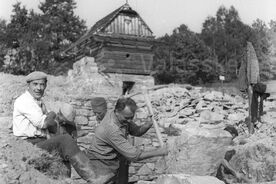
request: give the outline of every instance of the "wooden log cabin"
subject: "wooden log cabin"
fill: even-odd
[[[112,76],[112,74],[122,74],[122,86],[132,86],[135,84],[141,83],[141,80],[146,81],[150,81],[152,82],[147,82],[149,86],[154,84],[154,79],[150,75],[153,64],[153,48],[155,43],[159,43],[155,39],[152,31],[139,14],[130,7],[128,3],[126,3],[103,18],[94,24],[89,31],[67,49],[63,52],[67,55],[74,55],[74,62],[86,57],[93,57],[98,68],[98,72]],[[123,93],[128,90],[123,89]]]
[[[153,47],[156,42],[152,31],[139,14],[130,7],[128,3],[126,3],[103,18],[94,24],[90,30],[63,52],[66,54],[74,55],[75,61],[77,61],[84,57],[94,57],[99,69],[99,71],[108,74],[116,74],[116,73],[128,75],[140,75],[149,76],[152,70],[153,62]],[[135,79],[134,81],[124,81],[124,83],[135,83]]]

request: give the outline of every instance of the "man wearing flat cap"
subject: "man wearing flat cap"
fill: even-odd
[[[105,99],[106,98],[100,97],[94,97],[91,101],[91,103],[92,109],[96,116],[96,119],[99,123],[103,119],[107,111],[107,103]]]
[[[15,100],[13,115],[13,131],[14,135],[23,139],[35,145],[40,148],[49,151],[47,152],[57,151],[65,162],[69,162],[83,179],[90,182],[99,184],[104,182],[101,182],[112,176],[97,174],[95,174],[94,169],[95,169],[90,163],[89,159],[79,148],[75,140],[68,134],[60,134],[58,127],[58,124],[62,126],[66,125],[70,125],[74,126],[75,110],[71,105],[67,104],[62,105],[57,114],[53,112],[48,112],[42,100],[47,84],[47,74],[36,71],[29,74],[26,78],[28,88],[24,93]],[[48,133],[56,135],[47,139],[47,134]],[[74,134],[74,127],[70,135]],[[70,171],[66,174],[70,175]]]

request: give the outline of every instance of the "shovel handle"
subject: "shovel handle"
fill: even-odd
[[[154,128],[156,132],[157,137],[160,145],[162,147],[164,146],[164,142],[163,142],[162,138],[158,125],[153,116],[154,115],[152,106],[148,95],[147,91],[142,92],[144,93],[144,96],[148,109],[151,116],[152,121],[154,126]]]

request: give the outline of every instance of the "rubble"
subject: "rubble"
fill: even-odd
[[[10,183],[19,184],[17,183],[24,184],[80,184],[80,182],[76,182],[69,178],[61,180],[58,173],[53,173],[53,172],[62,170],[58,162],[57,163],[58,159],[48,153],[32,145],[32,144],[17,138],[13,136],[7,126],[11,120],[11,118],[0,118],[1,127],[0,130],[0,179],[0,184],[12,184]],[[49,169],[40,172],[34,168],[35,161],[37,166],[40,164],[41,168],[47,166]],[[45,163],[43,166],[38,161],[39,160]],[[47,158],[52,158],[48,160]]]
[[[246,118],[248,114],[247,107],[247,100],[236,93],[229,94],[204,88],[179,85],[170,85],[158,90],[150,91],[151,102],[154,108],[154,116],[158,123],[161,131],[163,140],[170,146],[170,152],[168,157],[164,158],[155,158],[133,163],[131,163],[129,171],[130,175],[130,182],[136,182],[143,179],[140,183],[148,181],[154,184],[159,176],[169,173],[176,174],[184,174],[185,176],[208,175],[215,175],[216,168],[226,151],[235,148],[237,152],[230,162],[238,172],[246,173],[253,182],[266,182],[276,180],[274,175],[275,145],[275,137],[276,128],[273,123],[276,121],[276,108],[275,101],[264,101],[264,111],[267,113],[262,118],[263,123],[257,123],[258,129],[254,134],[249,136],[246,124]],[[1,138],[0,144],[1,148],[0,163],[0,183],[10,182],[31,183],[38,184],[42,179],[50,183],[75,183],[82,182],[76,174],[71,179],[62,180],[55,180],[39,172],[22,160],[22,154],[26,154],[30,151],[37,151],[30,144],[26,151],[25,143],[18,140],[7,132],[8,124],[3,125],[2,120],[11,124],[12,105],[14,98],[25,90],[25,84],[22,76],[16,76],[0,74],[2,87],[0,93],[0,115],[9,118],[5,119],[0,118],[1,128]],[[81,149],[87,149],[91,142],[93,135],[94,128],[98,125],[90,103],[90,99],[100,94],[95,94],[86,92],[81,95],[76,95],[76,91],[73,92],[72,84],[73,80],[71,81],[63,77],[54,77],[50,76],[49,85],[46,92],[45,99],[47,109],[56,111],[62,102],[67,102],[72,104],[77,110],[77,120],[79,129],[78,134],[78,143]],[[134,143],[142,149],[147,150],[160,146],[156,137],[154,128],[151,128],[144,136],[134,139]],[[135,120],[137,124],[143,123],[148,118],[148,112],[143,95],[138,95],[133,97],[140,109],[139,109]],[[234,139],[235,146],[231,146],[231,136],[227,132],[222,130],[228,125],[232,125],[237,128],[240,136]],[[105,97],[108,103],[108,108],[111,109],[118,97],[110,95]],[[7,162],[5,149],[15,153],[17,149],[18,159],[11,161],[15,155],[11,154]],[[30,178],[35,175],[39,179]],[[191,180],[183,180],[187,183]],[[9,77],[9,80],[2,80]],[[6,87],[8,90],[3,93]]]
[[[171,175],[163,175],[159,177],[158,178],[155,182],[152,182],[140,181],[136,184],[223,184],[225,183],[221,181],[214,177],[210,176],[196,176],[184,174],[173,174]]]

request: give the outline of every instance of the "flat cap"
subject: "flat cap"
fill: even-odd
[[[96,97],[91,99],[91,104],[93,111],[99,113],[103,111],[106,111],[107,107],[107,103],[105,99],[106,98],[100,97]]]
[[[64,117],[64,119],[65,117],[67,121],[71,123],[70,124],[74,125],[74,121],[76,114],[76,112],[73,106],[69,104],[65,103],[64,103],[60,106],[59,111]]]
[[[92,109],[93,111],[96,115],[97,120],[100,121],[103,119],[107,111],[107,103],[105,99],[106,98],[100,97],[96,97],[92,99],[91,102]]]
[[[43,72],[39,71],[35,71],[31,73],[26,76],[26,81],[27,83],[32,81],[35,80],[43,79],[47,80],[47,74],[46,74]]]

